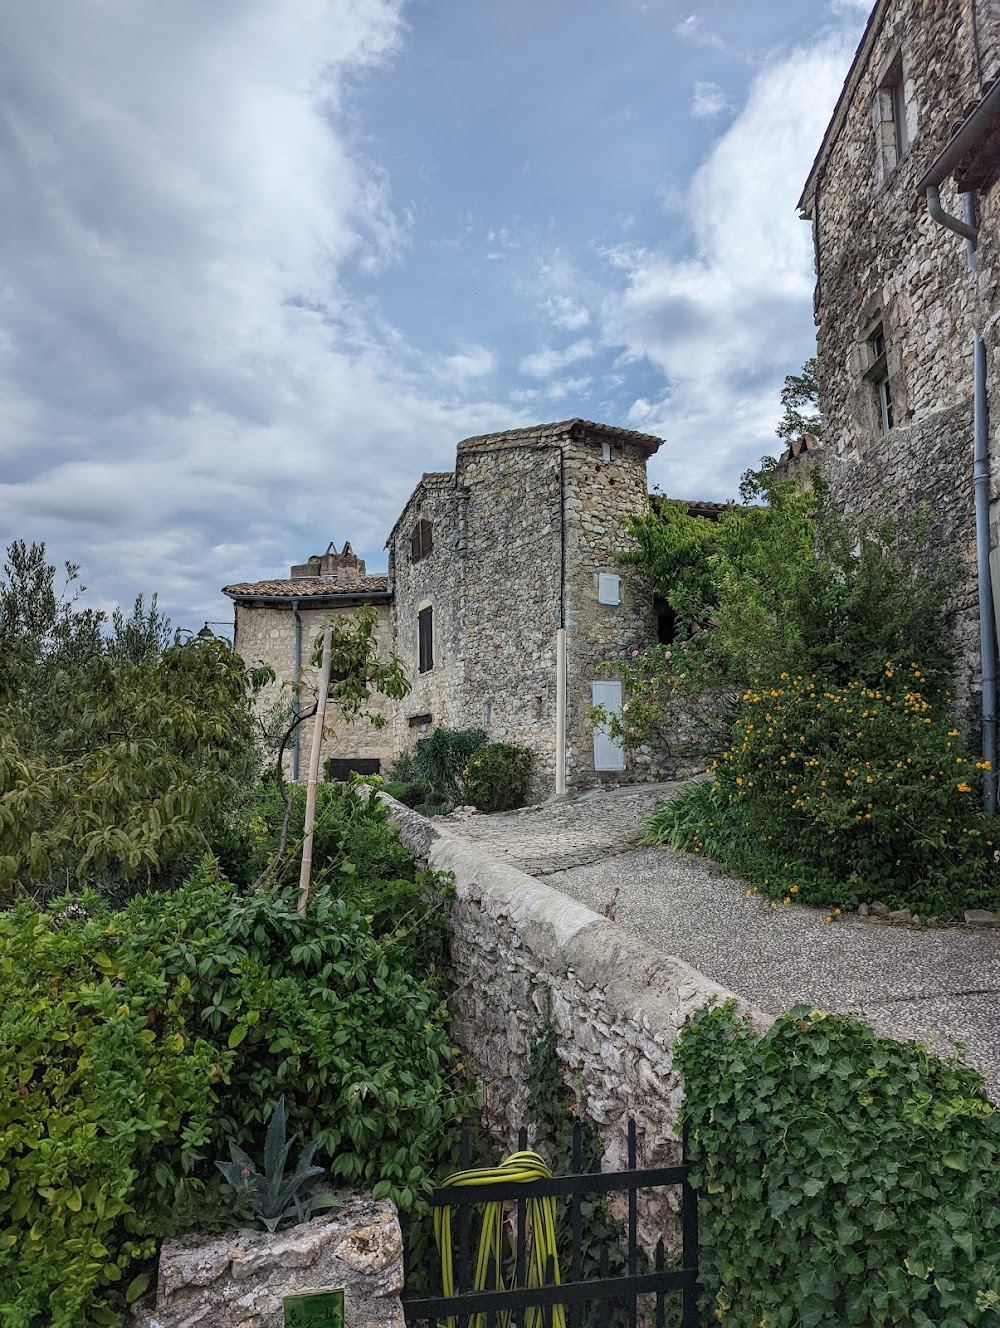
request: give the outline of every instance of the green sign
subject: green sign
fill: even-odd
[[[344,1289],[327,1289],[284,1297],[284,1328],[344,1328]]]

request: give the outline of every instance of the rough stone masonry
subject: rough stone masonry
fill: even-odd
[[[732,995],[680,960],[659,953],[584,906],[521,871],[499,863],[387,797],[402,842],[415,857],[433,869],[454,873],[457,899],[451,914],[452,1033],[470,1072],[484,1083],[486,1123],[501,1146],[513,1151],[524,1116],[527,1075],[532,1049],[547,1018],[555,1024],[565,1081],[575,1086],[579,1108],[600,1134],[605,1171],[626,1165],[628,1119],[636,1120],[639,1166],[670,1165],[680,1160],[679,1119],[684,1087],[673,1063],[673,1047],[685,1019],[699,1007]],[[651,1255],[661,1234],[676,1248],[678,1193],[644,1191],[639,1198],[640,1240]],[[737,1005],[760,1032],[774,1019],[739,1001]]]

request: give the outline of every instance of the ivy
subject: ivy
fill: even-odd
[[[905,1325],[912,1328],[995,1328],[1000,1322],[1000,1232],[994,1180],[1000,1145],[1000,1121],[976,1073],[914,1044],[882,1039],[857,1019],[796,1006],[759,1038],[728,1004],[699,1011],[683,1029],[676,1056],[687,1086],[684,1113],[690,1128],[689,1150],[700,1201],[701,1279],[716,1319],[731,1328],[844,1328],[848,1325]]]

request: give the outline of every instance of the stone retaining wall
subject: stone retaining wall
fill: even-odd
[[[625,1166],[628,1118],[636,1119],[640,1166],[670,1165],[680,1159],[680,1143],[675,1131],[684,1090],[671,1051],[683,1022],[697,1007],[732,995],[678,959],[660,954],[569,897],[516,869],[501,864],[407,808],[386,797],[406,849],[432,869],[454,872],[457,897],[452,916],[452,1035],[463,1052],[467,1069],[484,1083],[484,1121],[502,1146],[513,1149],[523,1117],[529,1056],[547,1014],[556,1026],[564,1079],[602,1139],[606,1171]],[[677,1194],[657,1195],[640,1195],[640,1237],[649,1252],[662,1232],[673,1238]],[[773,1020],[739,1001],[739,1006],[762,1032]]]

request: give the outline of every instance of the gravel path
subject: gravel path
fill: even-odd
[[[963,926],[925,930],[847,915],[827,924],[823,912],[802,905],[771,907],[766,901],[745,895],[745,884],[699,858],[667,849],[637,846],[645,816],[680,786],[664,783],[595,792],[516,813],[449,821],[448,830],[471,840],[490,855],[546,879],[547,883],[602,913],[617,886],[616,921],[622,929],[694,965],[699,971],[765,1010],[778,1013],[799,1002],[862,1015],[880,1032],[904,1039],[919,1038],[946,1052],[953,1041],[966,1043],[965,1059],[986,1075],[991,1096],[1000,1102],[1000,932]]]

